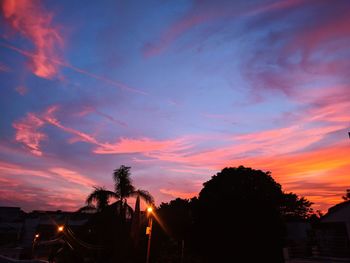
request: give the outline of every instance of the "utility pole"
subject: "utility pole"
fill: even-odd
[[[146,263],[149,263],[150,253],[151,240],[152,234],[152,226],[153,222],[152,215],[152,211],[153,211],[152,207],[149,207],[147,210],[147,211],[149,218],[149,223],[147,228],[146,229],[146,234],[148,234],[148,239],[147,252]]]

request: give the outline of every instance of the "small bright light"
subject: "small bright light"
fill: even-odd
[[[39,234],[37,234],[36,233],[35,238],[39,238]]]
[[[63,226],[59,226],[58,229],[59,232],[61,232],[65,229],[64,228]]]
[[[152,207],[148,207],[147,210],[148,213],[151,213],[153,211]]]

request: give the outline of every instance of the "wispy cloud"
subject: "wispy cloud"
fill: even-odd
[[[214,3],[211,1],[194,1],[193,6],[185,14],[170,25],[166,30],[162,32],[158,40],[151,43],[146,43],[143,48],[143,54],[147,57],[158,55],[165,50],[178,39],[187,32],[201,25],[212,25],[215,21],[242,16],[252,16],[264,13],[273,12],[294,8],[301,4],[304,1],[298,0],[284,0],[256,6],[247,6],[237,3],[237,6],[226,5],[220,2]]]
[[[22,1],[4,0],[2,3],[2,8],[3,14],[7,22],[11,25],[13,29],[17,31],[24,37],[31,41],[35,47],[34,56],[32,56],[32,67],[33,73],[39,77],[51,79],[57,75],[59,69],[57,64],[53,63],[49,58],[55,59],[59,59],[59,51],[63,45],[63,39],[56,26],[54,26],[52,22],[53,18],[53,13],[47,10],[41,5],[39,1]]]
[[[350,65],[348,55],[346,51],[348,46],[348,35],[350,32],[348,25],[350,21],[348,15],[348,3],[344,2],[340,2],[336,5],[314,1],[313,10],[308,10],[311,4],[304,1],[296,15],[294,12],[294,17],[288,12],[279,12],[277,17],[261,17],[256,20],[253,28],[248,26],[248,29],[255,29],[254,34],[257,30],[262,33],[259,37],[260,46],[251,47],[251,51],[243,60],[242,73],[251,84],[252,89],[256,92],[276,91],[281,92],[288,96],[292,97],[304,94],[305,86],[319,86],[320,82],[334,81],[346,83],[349,83],[348,70]],[[284,26],[278,27],[269,23],[279,18]],[[306,21],[314,21],[306,25]]]
[[[13,123],[13,127],[15,128],[16,132],[15,136],[15,140],[21,143],[27,147],[32,154],[39,156],[43,154],[40,148],[40,142],[47,138],[46,134],[38,130],[46,123],[43,121],[34,114],[28,113],[26,117],[18,121]]]
[[[96,182],[88,177],[74,170],[61,167],[50,167],[50,163],[45,163],[49,168],[40,167],[39,169],[26,167],[8,162],[0,161],[0,171],[2,176],[0,180],[1,187],[0,192],[0,204],[25,207],[23,208],[28,209],[60,209],[75,210],[84,204],[84,201],[91,188]],[[21,189],[21,194],[18,196],[18,189]]]
[[[15,89],[17,93],[23,96],[28,92],[28,88],[27,90],[26,86],[22,85],[20,85],[15,88]]]
[[[61,177],[65,180],[69,182],[84,186],[92,188],[91,187],[98,184],[94,181],[76,172],[65,168],[59,167],[55,167],[50,169],[49,170],[49,171]]]
[[[46,109],[43,113],[28,113],[26,117],[14,123],[13,125],[16,130],[16,135],[15,139],[23,144],[30,149],[31,152],[36,155],[41,156],[42,152],[40,148],[40,142],[48,137],[44,133],[39,131],[39,129],[48,124],[60,129],[60,130],[65,132],[74,136],[74,137],[69,140],[70,143],[75,143],[79,141],[85,142],[95,146],[96,148],[92,151],[97,154],[117,154],[140,153],[162,152],[183,150],[188,147],[183,139],[167,140],[157,140],[149,138],[138,138],[134,139],[130,138],[119,138],[117,142],[113,143],[107,142],[102,142],[92,135],[64,125],[55,117],[55,113],[59,110],[59,105],[52,105]]]
[[[170,150],[178,150],[179,148],[183,148],[181,140],[165,140],[163,141],[159,140],[155,140],[147,138],[135,139],[125,138],[121,138],[119,141],[113,144],[107,143],[100,144],[98,148],[94,150],[95,153],[100,154],[115,154],[138,153],[142,153],[157,152]]]
[[[105,83],[123,90],[144,95],[148,94],[144,91],[131,87],[125,83],[102,76],[74,66],[57,58],[53,57],[46,57],[42,55],[45,59],[51,63],[60,67],[64,67],[69,69],[73,71],[89,77],[95,79],[99,80]],[[27,57],[31,57],[34,61],[38,55],[11,45],[3,43],[0,43],[0,46],[13,50]]]
[[[0,64],[0,73],[1,71],[4,72],[10,72],[11,71],[9,67],[3,63],[1,61]]]

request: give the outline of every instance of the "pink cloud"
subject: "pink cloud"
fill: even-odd
[[[25,86],[21,85],[19,87],[18,85],[15,89],[17,93],[23,96],[28,92],[28,90]]]
[[[3,161],[0,162],[0,171],[1,175],[0,182],[1,186],[0,191],[0,203],[9,204],[15,206],[20,206],[26,210],[33,209],[56,209],[75,210],[84,204],[85,199],[87,195],[91,190],[91,186],[96,184],[96,182],[74,170],[61,167],[50,167],[51,164],[48,158],[45,161],[48,167],[31,168]],[[21,189],[21,194],[18,196],[18,189]]]
[[[11,71],[9,67],[3,63],[1,61],[0,63],[0,71],[5,72],[10,72]]]
[[[210,141],[210,137],[206,138],[199,138],[195,140],[191,138],[191,143],[184,141],[184,145],[191,145],[191,148],[180,150],[171,147],[169,151],[151,152],[144,152],[144,155],[153,159],[143,161],[150,162],[154,159],[165,162],[174,163],[178,165],[190,167],[193,169],[200,167],[204,167],[211,170],[220,169],[230,160],[236,159],[239,160],[244,159],[248,156],[267,156],[274,158],[279,155],[285,154],[289,154],[296,151],[303,151],[313,144],[319,142],[331,133],[341,130],[347,127],[345,123],[338,123],[322,127],[318,126],[312,127],[308,123],[301,120],[300,124],[284,128],[278,128],[260,132],[250,133],[242,135],[229,136],[225,138],[221,138],[224,142],[225,146],[208,148],[204,148],[199,151],[192,147],[198,147],[204,143]],[[216,137],[215,141],[219,140]]]
[[[57,175],[58,175],[69,182],[81,185],[87,187],[91,187],[98,184],[95,181],[88,178],[74,171],[69,170],[69,169],[59,167],[56,167],[49,169],[49,171]]]
[[[40,148],[40,142],[48,137],[46,135],[38,130],[46,123],[43,121],[34,114],[28,113],[26,117],[18,121],[13,123],[13,127],[16,129],[15,140],[21,143],[27,147],[33,155],[42,156],[42,152]]]
[[[57,75],[59,69],[57,64],[53,63],[49,58],[55,59],[59,59],[58,50],[63,46],[63,40],[61,35],[56,27],[52,25],[53,13],[50,13],[41,6],[39,1],[26,1],[4,0],[2,3],[3,14],[7,22],[17,31],[23,36],[31,41],[35,47],[34,55],[32,58],[32,69],[34,74],[39,77],[50,79]]]
[[[31,169],[29,168],[25,168],[19,165],[14,164],[0,161],[0,170],[1,174],[6,175],[11,175],[12,179],[14,175],[21,175],[37,177],[42,179],[46,178],[47,179],[51,178],[49,174],[40,170]],[[4,178],[3,178],[4,180],[6,179]]]
[[[56,105],[52,106],[50,106],[43,115],[42,118],[45,121],[49,124],[50,124],[68,133],[75,135],[76,137],[74,140],[74,142],[78,141],[82,141],[87,142],[93,144],[99,144],[97,140],[92,136],[88,134],[69,127],[67,127],[61,124],[59,120],[58,120],[54,117],[54,113],[60,108]]]
[[[162,152],[185,149],[189,145],[185,145],[183,139],[167,140],[156,140],[148,138],[133,139],[127,138],[121,138],[117,143],[102,142],[90,134],[63,125],[55,116],[55,114],[59,109],[59,105],[52,105],[46,109],[44,113],[36,114],[32,113],[28,113],[26,118],[13,124],[13,125],[16,130],[16,140],[27,146],[33,154],[41,156],[42,152],[39,147],[40,141],[48,137],[43,133],[37,130],[47,124],[48,124],[58,128],[67,133],[75,136],[69,140],[70,143],[74,143],[80,141],[88,143],[97,147],[92,151],[97,154],[116,154],[139,153],[158,152]]]
[[[315,1],[314,6],[315,10],[308,15],[308,20],[312,22],[308,25],[297,23],[282,30],[277,29],[260,40],[261,45],[257,48],[255,47],[247,58],[242,72],[255,90],[264,90],[281,91],[290,97],[298,96],[302,97],[306,89],[306,84],[309,88],[314,82],[317,86],[322,81],[341,81],[348,82],[349,78],[348,73],[350,65],[347,53],[349,42],[347,37],[350,32],[348,25],[350,22],[347,11],[348,8],[345,3],[340,3],[339,6]],[[267,21],[263,20],[256,23],[263,30]],[[283,21],[283,14],[287,14],[282,12],[279,16]],[[306,6],[310,6],[310,4],[303,1]]]
[[[161,188],[160,190],[159,188],[160,193],[170,196],[172,198],[177,198],[190,199],[198,195],[198,192],[184,192],[180,190],[176,190],[168,189]]]
[[[350,34],[350,29],[349,27],[350,19],[347,13],[345,13],[334,17],[333,15],[332,19],[327,19],[324,21],[319,21],[322,23],[322,27],[318,24],[310,28],[306,27],[306,29],[297,34],[293,42],[288,45],[287,48],[292,49],[297,49],[302,48],[304,52],[304,60],[309,59],[310,53],[314,51],[316,47],[321,48],[327,48],[324,50],[328,56],[332,52],[326,47],[333,43],[337,41],[337,40],[346,38],[346,36]],[[338,48],[346,48],[348,44],[344,43],[338,43]]]

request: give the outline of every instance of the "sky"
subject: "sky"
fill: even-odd
[[[73,211],[82,207],[93,186],[103,186],[113,190],[112,172],[121,165],[131,166],[132,179],[136,187],[150,191],[158,204],[169,201],[177,197],[190,198],[197,195],[205,181],[225,167],[245,166],[271,172],[273,178],[282,185],[284,191],[293,192],[314,202],[313,209],[325,211],[331,206],[342,201],[341,197],[350,186],[350,141],[348,135],[350,128],[350,0],[306,0],[224,1],[158,0],[136,1],[130,0],[76,1],[2,0],[1,4],[0,37],[0,206],[20,206],[26,211],[37,209]]]

